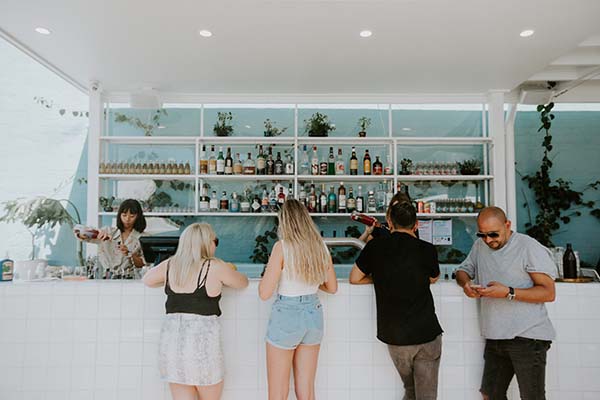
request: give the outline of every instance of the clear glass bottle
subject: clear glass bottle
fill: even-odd
[[[216,146],[212,145],[210,155],[208,161],[208,173],[211,174],[216,174],[217,172],[217,162],[215,152],[215,147]]]
[[[285,168],[285,174],[288,175],[293,175],[294,173],[294,162],[293,158],[289,153],[286,157]]]
[[[367,208],[367,212],[370,213],[376,213],[377,211],[377,202],[375,198],[375,195],[373,191],[369,191],[368,193]]]
[[[233,169],[233,174],[238,175],[243,174],[243,166],[242,162],[240,158],[240,153],[236,153],[235,162],[234,160]]]
[[[364,198],[362,194],[362,186],[359,185],[358,188],[356,200],[356,211],[360,213],[364,213],[365,211],[365,205]]]
[[[310,174],[310,164],[306,145],[303,145],[303,149],[301,154],[300,157],[299,174],[302,175],[306,175]]]
[[[311,162],[311,174],[314,175],[319,175],[320,173],[320,167],[318,155],[316,146],[313,146],[313,152]]]
[[[199,211],[202,212],[206,212],[210,210],[210,199],[208,196],[208,186],[207,184],[203,184],[199,201]]]
[[[338,147],[338,152],[336,161],[335,166],[335,174],[338,175],[344,175],[345,173],[345,164],[342,153],[342,149]]]
[[[209,203],[209,207],[210,211],[218,211],[219,209],[219,200],[218,202],[216,191],[212,191],[211,196]]]
[[[233,192],[231,196],[231,199],[229,203],[229,211],[232,212],[239,212],[240,210],[240,201],[236,192]]]

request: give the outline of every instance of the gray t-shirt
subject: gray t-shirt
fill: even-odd
[[[468,256],[458,269],[466,272],[475,282],[485,286],[492,280],[515,288],[525,289],[535,286],[529,273],[543,273],[554,279],[557,271],[549,250],[534,239],[524,234],[513,232],[507,243],[499,250],[490,249],[481,239],[476,240]],[[516,337],[522,337],[543,340],[553,340],[555,336],[555,330],[550,320],[544,303],[529,303],[513,300],[482,297],[481,302],[481,314],[480,319],[482,335],[487,339],[512,339]]]

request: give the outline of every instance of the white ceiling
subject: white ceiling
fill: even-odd
[[[563,55],[578,51],[577,60],[599,57],[597,43],[578,49],[579,44],[600,31],[600,0],[314,0],[172,0],[168,2],[153,0],[0,0],[0,33],[21,45],[83,87],[92,79],[99,80],[108,92],[128,92],[151,86],[162,92],[185,93],[307,94],[484,93],[492,89],[512,90],[527,80],[546,79],[554,72],[573,77],[579,67]],[[197,34],[198,29],[210,29],[215,35],[207,40]],[[49,28],[53,34],[44,37],[33,30],[39,26]],[[366,40],[357,35],[361,29],[371,29],[374,35]],[[525,39],[518,36],[526,28],[535,29],[535,35]]]

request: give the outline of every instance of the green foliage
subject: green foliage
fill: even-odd
[[[360,126],[361,131],[366,132],[366,131],[369,127],[371,124],[371,119],[363,116],[359,118],[358,122],[359,128]]]
[[[276,223],[270,230],[266,230],[263,235],[256,236],[255,241],[255,247],[253,251],[253,254],[249,257],[252,262],[256,263],[260,263],[266,265],[268,261],[269,257],[269,250],[277,239],[278,220],[276,218]]]
[[[436,246],[438,254],[438,259],[440,263],[449,264],[460,264],[465,259],[467,255],[457,248],[444,246]]]
[[[224,136],[231,136],[233,132],[233,127],[231,123],[233,116],[231,112],[218,112],[217,117],[217,121],[214,126],[213,131],[216,136],[226,137]]]
[[[335,130],[335,126],[331,125],[327,115],[316,112],[308,120],[304,120],[305,124],[305,132],[307,132],[309,136],[319,137],[323,137],[328,136],[328,132]]]
[[[11,223],[20,222],[28,228],[32,237],[32,259],[36,257],[36,251],[34,243],[35,235],[45,227],[53,228],[57,225],[66,224],[71,227],[75,224],[81,223],[80,215],[77,209],[73,203],[65,199],[61,200],[45,197],[38,197],[30,200],[20,198],[15,200],[8,201],[3,203],[4,213],[0,218],[0,222]],[[84,265],[81,242],[79,242],[78,256],[80,265]],[[73,208],[75,212],[75,218],[68,212],[61,202],[65,202]]]
[[[526,200],[524,205],[529,211],[529,222],[525,224],[527,234],[531,236],[547,247],[553,247],[552,235],[560,228],[560,223],[568,224],[573,216],[581,216],[582,212],[577,209],[572,210],[572,206],[591,208],[596,204],[592,201],[584,202],[582,192],[572,189],[571,182],[559,178],[553,181],[550,174],[553,163],[550,159],[549,155],[553,148],[550,131],[555,115],[551,113],[555,103],[550,102],[546,105],[538,105],[537,110],[540,114],[541,125],[537,132],[544,131],[542,146],[544,148],[542,161],[539,169],[535,174],[522,176],[522,180],[527,182],[529,188],[533,191],[538,209],[534,224],[531,218],[531,208]],[[584,190],[591,189],[597,190],[600,180],[587,186]],[[600,210],[596,208],[591,211],[591,215],[600,218]]]
[[[47,99],[43,97],[35,96],[33,99],[35,102],[45,108],[50,109],[54,108],[54,101],[52,100]],[[71,114],[75,117],[89,117],[89,112],[87,111],[71,111]],[[61,116],[64,116],[67,112],[66,108],[62,108],[58,111]]]
[[[404,158],[400,161],[401,167],[400,175],[408,175],[411,173],[411,169],[413,165],[412,159]]]
[[[264,134],[265,137],[270,137],[279,136],[285,132],[288,128],[289,127],[280,128],[276,128],[274,120],[273,123],[270,119],[266,119],[264,122],[265,129]]]
[[[355,260],[359,252],[359,250],[355,248],[348,248],[347,250],[333,249],[332,248],[331,253],[332,259],[334,264],[340,264],[353,263]],[[357,226],[353,225],[349,226],[345,229],[345,237],[359,238],[361,234]]]
[[[115,122],[120,123],[126,123],[135,127],[142,129],[144,132],[145,136],[152,136],[154,129],[160,126],[160,120],[161,116],[168,116],[167,111],[163,109],[157,109],[152,115],[150,123],[145,123],[139,118],[134,118],[121,113],[115,112]]]
[[[459,168],[461,175],[477,175],[480,173],[481,169],[481,161],[477,159],[468,159],[458,163]]]

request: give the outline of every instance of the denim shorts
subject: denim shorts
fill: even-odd
[[[278,295],[272,306],[272,310],[267,329],[266,337],[266,341],[272,345],[279,348],[289,350],[293,350],[299,345],[315,345],[320,344],[323,336],[323,313],[322,306],[317,295],[313,294],[311,295],[295,296],[291,297]]]

